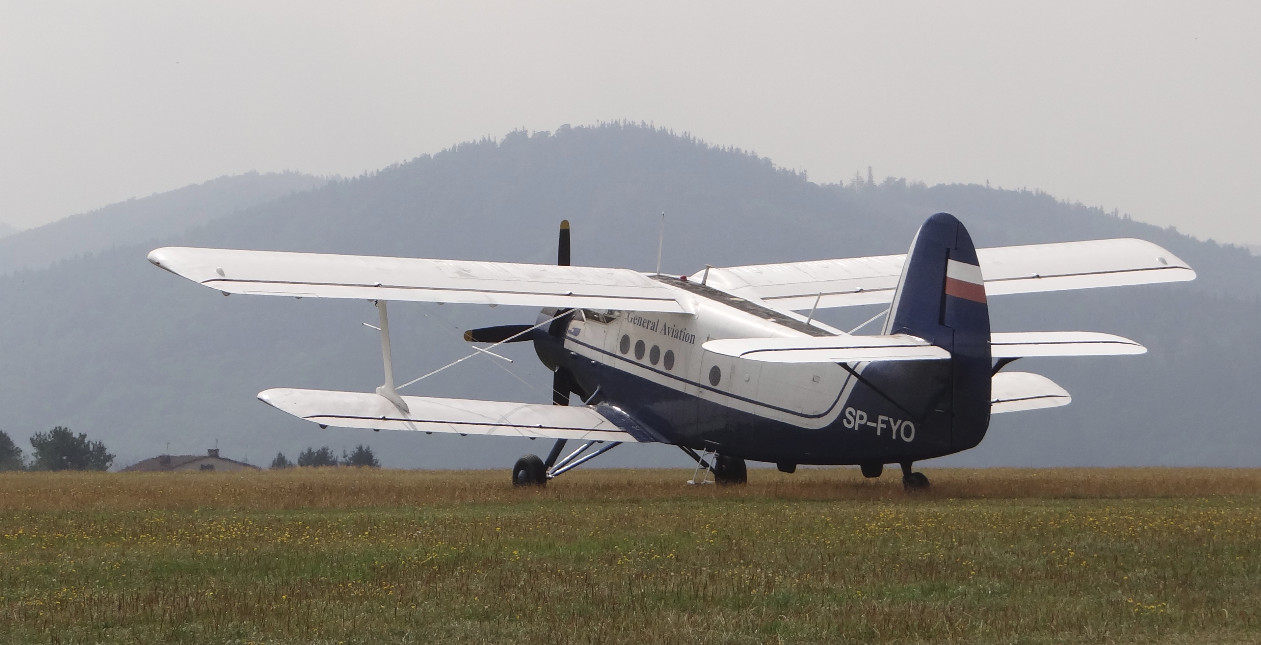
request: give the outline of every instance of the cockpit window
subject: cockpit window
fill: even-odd
[[[613,321],[617,316],[617,312],[612,310],[595,311],[595,310],[584,309],[582,312],[585,320],[597,322],[606,324]]]

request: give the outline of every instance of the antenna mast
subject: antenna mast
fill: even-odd
[[[662,253],[664,242],[665,211],[661,212],[661,220],[659,228],[659,245],[656,271],[656,275],[661,276],[661,267]]]

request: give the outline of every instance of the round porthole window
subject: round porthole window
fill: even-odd
[[[709,381],[712,386],[716,386],[720,383],[721,379],[721,369],[717,366],[712,366],[709,372]]]
[[[623,335],[620,340],[619,347],[621,353],[625,355],[629,352],[631,345],[631,341],[628,335]]]
[[[674,366],[675,360],[674,354],[672,350],[666,350],[664,357],[664,366],[666,370],[672,370]]]
[[[657,365],[660,360],[661,356],[661,352],[658,346],[654,345],[651,349],[649,355],[649,360],[652,365]]]
[[[641,360],[644,356],[646,348],[644,341],[640,340],[635,343],[634,353],[636,360]]]

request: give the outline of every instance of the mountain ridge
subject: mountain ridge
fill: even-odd
[[[292,172],[278,173],[249,172],[239,175],[225,176],[139,199],[135,198],[64,218],[35,228],[0,236],[0,274],[21,270],[42,269],[60,260],[81,255],[90,255],[117,245],[154,240],[196,227],[245,208],[322,185],[327,179]]]

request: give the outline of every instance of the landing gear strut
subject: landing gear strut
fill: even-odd
[[[917,472],[912,472],[912,462],[903,462],[901,466],[903,474],[903,484],[905,489],[909,491],[920,490],[926,490],[929,486],[929,480],[923,473]]]
[[[527,454],[518,459],[513,469],[512,478],[514,486],[544,486],[549,479],[553,479],[570,470],[621,445],[621,442],[586,441],[581,446],[564,457],[559,457],[567,441],[562,439],[555,444],[546,461],[533,454]]]

